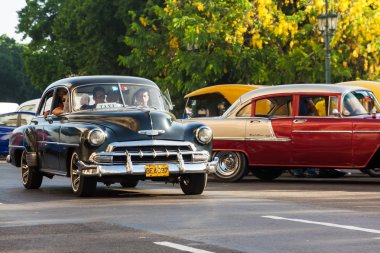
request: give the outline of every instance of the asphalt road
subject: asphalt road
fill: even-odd
[[[0,162],[0,252],[195,252],[199,253],[220,252],[319,252],[380,252],[380,179],[372,178],[359,173],[340,179],[300,179],[285,175],[270,183],[264,183],[250,176],[238,183],[221,183],[210,179],[205,192],[199,196],[184,196],[178,185],[155,182],[142,182],[134,189],[124,189],[116,185],[110,188],[98,184],[97,196],[90,198],[75,198],[71,192],[69,179],[55,176],[52,180],[45,178],[40,190],[25,190],[20,183],[19,169]]]

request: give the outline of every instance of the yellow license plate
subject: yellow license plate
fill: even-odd
[[[145,166],[146,173],[146,177],[165,177],[169,176],[169,168],[168,164],[149,164]]]

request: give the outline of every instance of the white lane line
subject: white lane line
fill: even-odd
[[[154,243],[159,245],[168,247],[176,249],[183,251],[195,253],[214,253],[209,251],[194,248],[186,246],[179,244],[169,242],[165,241],[161,242],[154,242]]]
[[[343,225],[336,224],[332,223],[320,222],[313,221],[300,219],[290,219],[282,217],[276,216],[262,216],[260,217],[278,220],[284,220],[298,222],[304,223],[313,224],[331,227],[335,227],[344,229],[360,231],[369,233],[380,234],[380,230],[370,229],[353,226]]]

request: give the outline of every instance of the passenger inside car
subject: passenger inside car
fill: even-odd
[[[80,99],[80,103],[81,107],[85,107],[89,105],[90,101],[90,96],[87,94],[83,94]]]
[[[302,116],[319,116],[318,110],[316,108],[312,98],[311,97],[307,97],[301,96],[300,99],[299,115]]]
[[[118,103],[122,102],[119,100],[121,99],[120,92],[117,90],[112,91],[108,92],[107,97],[106,99],[108,103]]]
[[[147,89],[143,88],[141,89],[139,89],[134,95],[134,105],[139,106],[143,106],[147,107],[148,106],[150,102],[149,99],[150,99],[149,92]]]
[[[67,96],[67,90],[63,88],[61,88],[57,90],[56,100],[55,102],[57,106],[53,109],[51,113],[55,115],[59,115],[63,113],[65,111],[65,107]]]

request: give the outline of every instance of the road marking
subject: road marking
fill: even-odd
[[[184,245],[173,243],[165,241],[161,242],[154,242],[154,243],[159,245],[168,247],[177,249],[183,251],[195,253],[214,253],[209,251],[193,248],[194,247],[189,247]]]
[[[370,229],[353,226],[343,225],[336,224],[332,223],[320,222],[313,221],[300,219],[290,219],[282,217],[276,216],[262,216],[260,217],[278,220],[284,220],[298,222],[312,224],[320,225],[324,226],[341,228],[345,229],[352,230],[360,231],[369,233],[380,234],[380,230]]]

